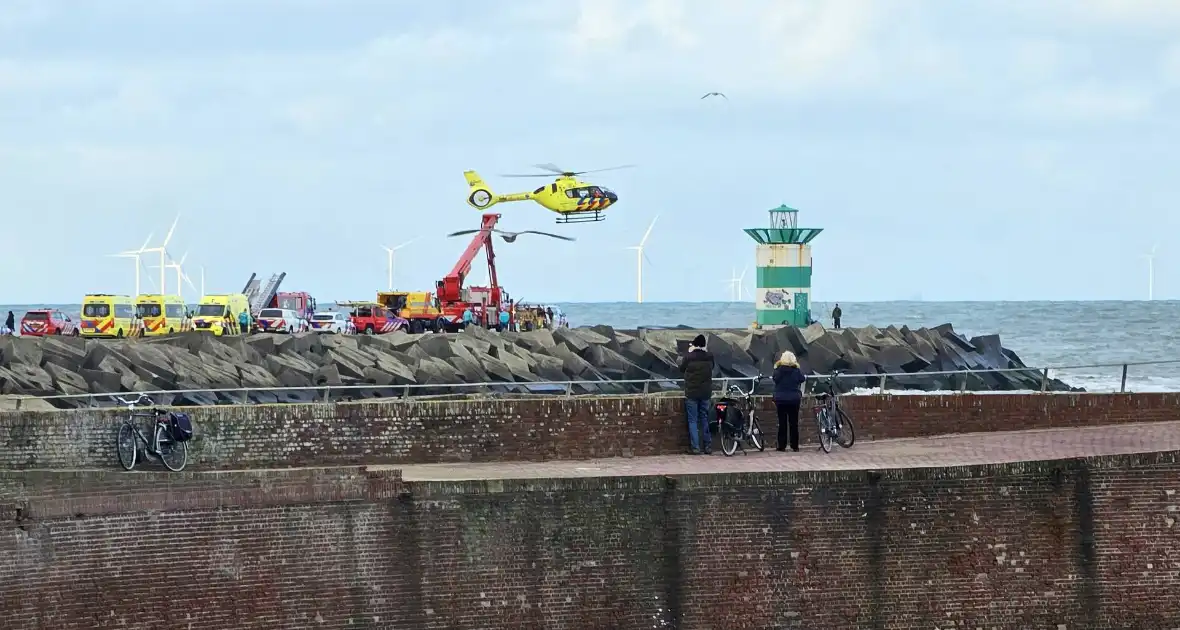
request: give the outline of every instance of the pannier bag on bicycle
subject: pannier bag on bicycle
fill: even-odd
[[[191,420],[187,413],[171,412],[169,420],[169,427],[173,440],[177,442],[185,442],[190,440],[193,436],[193,430]]]
[[[716,418],[726,426],[726,428],[736,433],[744,430],[745,419],[742,411],[739,407],[737,401],[726,398],[718,401],[715,405]]]

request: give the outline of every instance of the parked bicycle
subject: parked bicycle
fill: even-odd
[[[845,448],[851,448],[855,441],[855,430],[853,421],[841,406],[836,381],[843,372],[835,371],[825,381],[828,391],[815,394],[816,404],[813,409],[817,424],[819,433],[820,446],[825,453],[830,453],[834,442]]]
[[[714,404],[715,416],[718,426],[718,434],[722,441],[722,452],[727,456],[731,456],[740,448],[745,455],[744,443],[748,442],[759,451],[764,451],[765,445],[753,396],[757,384],[763,377],[753,379],[750,391],[746,391],[736,384],[728,387],[725,394]]]
[[[128,407],[129,412],[118,430],[117,439],[117,453],[120,463],[126,471],[130,471],[135,467],[141,450],[145,456],[158,458],[169,471],[180,472],[186,466],[188,453],[187,442],[192,436],[192,424],[187,414],[169,412],[158,407],[145,412],[135,412],[138,405],[154,406],[154,402],[146,395],[140,394],[133,400],[116,397],[117,402]],[[140,428],[140,419],[150,418],[152,427],[150,440]]]

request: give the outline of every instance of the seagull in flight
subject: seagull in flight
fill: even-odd
[[[500,235],[505,242],[512,243],[516,240],[518,236],[525,234],[534,234],[546,236],[567,241],[572,241],[576,240],[575,238],[539,231],[527,230],[519,232],[509,232],[496,229],[490,230]],[[477,229],[473,230],[467,230],[455,232],[447,235],[449,237],[460,236],[479,232],[482,230]]]
[[[718,92],[710,92],[701,97],[701,101],[702,100],[711,96],[719,96],[726,100],[729,100],[725,94]]]

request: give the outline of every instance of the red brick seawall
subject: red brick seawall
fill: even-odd
[[[609,396],[578,398],[546,398],[215,407],[190,409],[196,428],[190,459],[193,469],[266,468],[321,465],[402,464],[456,461],[509,461],[657,455],[683,452],[687,443],[682,401],[676,397]],[[954,433],[1087,426],[1180,419],[1180,393],[1068,394],[847,396],[843,399],[857,424],[859,440],[931,436]],[[113,440],[121,416],[115,411],[0,412],[0,469],[117,468]],[[777,423],[768,401],[761,426],[773,444]],[[807,408],[801,427],[804,442],[814,441],[815,429]]]
[[[6,630],[86,630],[102,627],[220,630],[231,628],[577,628],[581,629],[698,628],[1166,628],[1180,618],[1179,526],[1180,452],[984,466],[893,470],[452,482],[403,482],[399,475],[354,469],[167,474],[0,472],[0,617]]]

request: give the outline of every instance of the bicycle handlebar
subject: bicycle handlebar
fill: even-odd
[[[119,403],[126,406],[138,405],[142,403],[150,405],[154,403],[151,398],[144,394],[140,393],[134,400],[128,400],[120,396],[115,396],[115,400]]]

